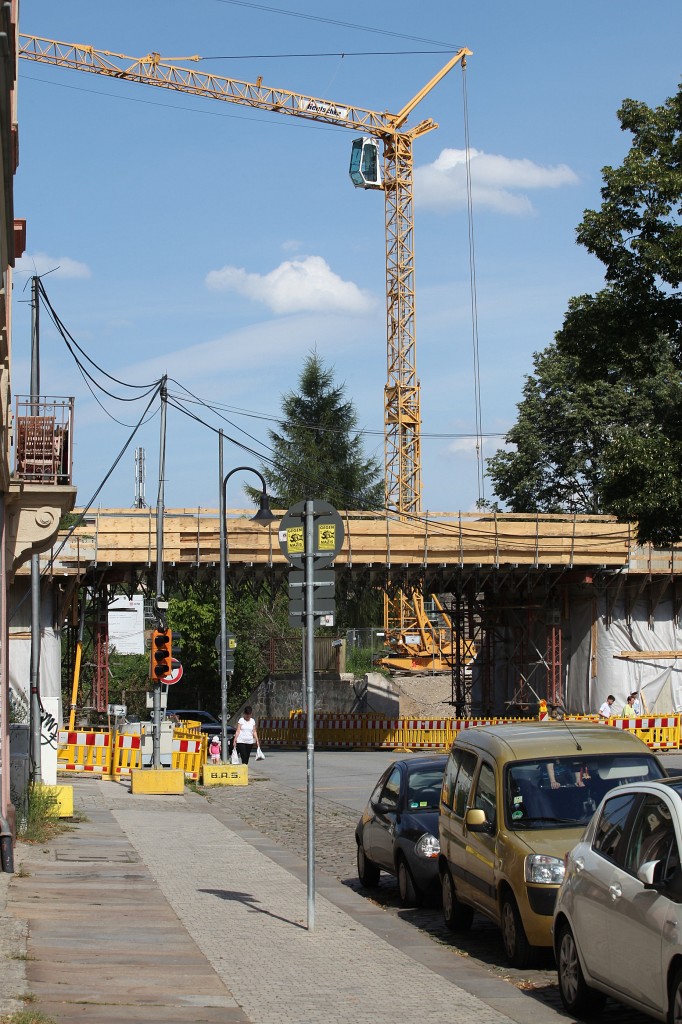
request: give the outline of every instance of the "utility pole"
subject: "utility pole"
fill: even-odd
[[[39,555],[33,554],[31,558],[31,645],[30,668],[30,750],[31,778],[33,782],[40,782],[42,777],[41,736],[40,667],[41,641],[41,580]],[[32,314],[31,337],[31,377],[30,384],[31,406],[31,416],[37,418],[40,414],[39,402],[40,388],[39,315],[39,276],[33,276],[31,283],[31,306]]]
[[[167,614],[168,603],[165,599],[163,569],[163,539],[164,495],[166,431],[167,393],[167,378],[164,374],[160,388],[161,411],[160,424],[159,478],[156,515],[157,519],[156,542],[157,561],[156,572],[156,609],[157,630],[167,629]],[[153,682],[153,745],[152,768],[161,768],[161,681],[155,678]]]

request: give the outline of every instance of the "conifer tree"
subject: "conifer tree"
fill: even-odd
[[[279,431],[268,431],[274,453],[272,462],[261,467],[272,496],[271,507],[287,508],[304,499],[322,499],[339,509],[370,510],[382,507],[384,500],[384,488],[378,461],[365,455],[361,434],[357,430],[357,415],[352,401],[346,398],[345,385],[335,384],[333,369],[325,366],[316,352],[312,352],[306,359],[300,375],[298,392],[290,391],[282,397],[282,418]]]

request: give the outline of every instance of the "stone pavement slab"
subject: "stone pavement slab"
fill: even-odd
[[[137,853],[123,834],[91,783],[89,790],[80,790],[89,820],[51,843],[53,857],[36,856],[24,850],[24,873],[13,876],[8,889],[8,907],[14,920],[27,929],[25,972],[26,988],[37,1000],[30,1004],[60,1024],[79,1021],[124,1024],[138,1021],[153,1024],[250,1024],[249,1019],[180,923]]]
[[[456,1019],[459,1024],[556,1024],[569,1018],[536,1003],[529,995],[481,970],[322,872],[318,872],[314,930],[308,931],[305,862],[248,826],[222,803],[219,809],[194,793],[160,798],[130,794],[125,786],[80,779],[75,786],[76,806],[88,819],[50,845],[49,853],[29,852],[26,877],[12,876],[8,889],[6,917],[28,930],[26,984],[36,998],[34,1006],[59,1024],[88,1021],[94,1024],[180,1024],[186,1022],[234,1024],[394,1024],[407,1016],[439,1024]],[[0,991],[5,976],[0,960]]]

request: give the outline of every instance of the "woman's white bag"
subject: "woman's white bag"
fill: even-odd
[[[259,745],[257,747],[256,753],[255,760],[261,760],[265,759],[265,756],[262,751]]]
[[[237,765],[241,763],[238,752],[234,747],[231,754],[230,763],[233,765]]]

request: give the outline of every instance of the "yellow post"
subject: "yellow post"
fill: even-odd
[[[69,718],[69,731],[74,731],[75,725],[75,718],[80,669],[82,653],[82,642],[79,638],[76,649],[76,654],[72,687],[71,700]]]

